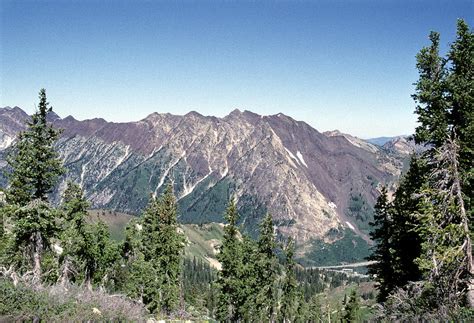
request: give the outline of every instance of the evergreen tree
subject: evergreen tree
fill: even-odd
[[[257,263],[259,259],[258,247],[257,242],[246,235],[244,235],[241,242],[241,270],[239,273],[238,279],[240,288],[237,297],[237,316],[243,321],[250,321],[254,320],[263,321],[265,320],[266,313],[260,310],[259,304],[257,302],[259,292],[262,290],[262,286],[258,279],[259,276]]]
[[[419,210],[419,195],[423,185],[426,181],[426,162],[422,159],[412,155],[410,166],[408,171],[401,180],[399,186],[396,191],[391,214],[393,223],[392,238],[392,245],[393,251],[387,257],[392,257],[392,269],[394,273],[392,281],[388,281],[396,287],[404,287],[408,282],[417,281],[422,278],[422,273],[415,261],[421,255],[421,239],[417,230],[420,224],[418,216],[416,215]],[[392,286],[387,286],[387,291],[392,290]]]
[[[355,322],[359,320],[360,303],[360,299],[355,289],[354,288],[351,292],[349,299],[345,302],[344,307],[343,322]]]
[[[93,242],[95,247],[93,250],[95,251],[95,266],[94,271],[91,271],[89,275],[93,284],[100,286],[101,288],[105,288],[116,268],[120,262],[120,255],[118,245],[114,242],[112,240],[110,236],[110,232],[106,224],[100,219],[99,222],[92,227],[92,233],[94,238]]]
[[[439,34],[435,33],[430,34],[431,45],[421,50],[417,57],[417,64],[420,74],[413,97],[418,104],[415,111],[418,115],[419,126],[416,130],[415,137],[416,142],[427,146],[427,150],[418,160],[413,160],[409,172],[402,182],[395,196],[393,217],[394,225],[393,246],[395,251],[394,264],[396,286],[406,286],[390,299],[389,310],[403,320],[404,315],[419,315],[415,312],[430,313],[440,319],[446,319],[459,309],[460,299],[466,296],[470,307],[474,307],[472,260],[470,220],[472,216],[471,202],[473,193],[472,184],[474,174],[473,147],[473,110],[474,94],[473,88],[474,46],[474,36],[464,21],[458,20],[457,40],[452,44],[448,57],[444,59],[439,57]]]
[[[274,316],[275,304],[275,291],[277,276],[278,262],[275,251],[276,247],[274,227],[272,218],[270,214],[267,214],[262,221],[260,225],[260,235],[258,240],[256,257],[254,265],[255,267],[257,287],[256,293],[255,306],[256,313],[259,313],[262,320],[267,321],[272,321]]]
[[[448,103],[446,99],[446,80],[447,72],[445,66],[445,61],[439,55],[439,33],[435,32],[431,32],[429,37],[431,42],[431,45],[422,49],[417,55],[417,66],[420,77],[416,84],[416,92],[412,97],[418,104],[415,111],[418,115],[418,121],[420,125],[416,128],[415,139],[416,143],[426,143],[438,146],[448,137],[449,131],[447,110],[448,112]]]
[[[459,171],[458,152],[459,147],[455,141],[448,139],[442,147],[437,150],[432,162],[434,166],[430,174],[429,183],[423,192],[422,208],[419,214],[421,224],[418,230],[422,239],[422,253],[417,262],[424,273],[425,280],[429,283],[434,302],[433,306],[439,308],[444,307],[455,308],[464,302],[463,298],[466,294],[474,273],[473,269],[471,240],[469,228],[469,219],[465,208],[461,185],[461,180]],[[472,302],[469,297],[468,302]]]
[[[31,120],[27,122],[27,130],[19,134],[16,142],[13,147],[12,153],[7,157],[7,161],[12,171],[8,174],[9,184],[9,188],[7,191],[7,203],[23,206],[36,199],[47,201],[47,196],[53,189],[59,177],[64,171],[62,164],[53,146],[59,137],[60,131],[54,128],[47,121],[47,115],[52,109],[47,101],[45,89],[41,89],[39,93],[39,103],[38,110],[32,115]]]
[[[437,87],[443,89],[444,93],[443,103],[448,107],[443,110],[446,130],[444,136],[436,136],[436,133],[423,133],[418,127],[416,134],[421,142],[433,145],[426,156],[429,167],[430,179],[426,184],[423,196],[422,208],[418,213],[422,221],[419,231],[423,240],[423,254],[419,255],[421,269],[428,272],[430,277],[436,276],[441,279],[442,274],[434,274],[432,269],[425,260],[431,256],[431,266],[443,268],[441,264],[435,264],[437,257],[452,255],[448,250],[452,248],[459,248],[458,243],[462,240],[464,260],[461,266],[457,267],[455,259],[445,259],[441,262],[445,265],[452,263],[455,268],[448,269],[445,278],[452,274],[463,272],[462,276],[468,276],[467,280],[471,280],[470,285],[474,288],[472,280],[472,253],[465,248],[470,244],[470,220],[472,216],[471,200],[473,196],[474,164],[473,154],[474,144],[474,76],[474,34],[463,20],[458,20],[456,41],[452,44],[446,60],[449,70],[442,72],[447,75],[442,82],[437,82]],[[437,92],[432,88],[427,88],[423,93],[419,89],[417,94],[426,93],[426,101],[416,100],[422,104],[427,112],[436,102]],[[418,109],[420,127],[426,128],[430,125],[441,121],[432,110],[423,119]],[[418,83],[429,83],[428,76],[420,71],[420,79]],[[428,57],[424,48],[417,57],[419,62]],[[438,241],[440,250],[429,245],[434,241]],[[438,47],[438,39],[432,40],[431,48]],[[438,292],[444,285],[439,281]],[[458,288],[458,283],[453,283],[451,287]],[[458,228],[457,233],[451,230]],[[444,236],[448,241],[439,238]],[[458,192],[456,197],[453,192]]]
[[[182,269],[182,256],[184,249],[184,235],[179,231],[177,219],[177,206],[171,185],[168,185],[164,193],[159,202],[158,225],[156,245],[156,257],[154,260],[158,262],[159,274],[161,278],[160,295],[161,293],[161,309],[166,313],[176,310],[179,304],[180,298],[180,280]]]
[[[371,239],[376,243],[371,255],[368,259],[376,262],[369,266],[369,274],[374,275],[375,276],[375,280],[378,284],[377,288],[379,289],[378,300],[380,302],[384,302],[388,295],[395,288],[394,275],[394,268],[392,239],[393,233],[393,223],[391,206],[388,200],[387,191],[386,187],[383,187],[380,195],[375,206],[374,222],[370,223],[375,228],[370,234]]]
[[[143,214],[141,221],[133,222],[127,227],[126,239],[122,248],[129,267],[129,280],[126,285],[127,293],[133,297],[139,297],[147,306],[151,312],[163,312],[168,315],[178,307],[180,299],[180,281],[182,269],[182,256],[184,248],[184,238],[178,226],[177,217],[177,207],[176,200],[173,194],[172,187],[168,185],[160,199],[151,196],[150,201]]]
[[[53,238],[57,237],[59,230],[57,223],[59,216],[58,212],[46,202],[38,199],[36,199],[23,206],[13,208],[10,214],[14,222],[14,226],[12,232],[12,240],[13,253],[20,256],[14,259],[21,261],[15,265],[20,265],[19,272],[23,272],[31,268],[33,273],[32,281],[36,284],[40,284],[42,275],[42,259],[44,252],[51,249],[51,242]]]
[[[139,220],[133,220],[127,225],[125,235],[125,240],[122,246],[122,253],[126,263],[125,281],[123,287],[127,293],[131,298],[138,299],[141,303],[145,304],[151,312],[156,312],[160,307],[159,288],[160,278],[156,263],[153,260],[150,245],[153,241],[152,232],[147,225],[144,225],[145,219],[150,220],[157,217],[153,210],[157,212],[156,205],[156,199],[152,198],[149,203],[141,219]],[[144,248],[144,244],[148,244],[148,249]],[[144,233],[145,229],[148,233]]]
[[[451,107],[450,122],[451,120],[459,147],[459,172],[464,175],[462,179],[463,190],[466,194],[468,199],[472,198],[473,190],[474,146],[474,95],[473,91],[474,85],[474,34],[465,21],[460,19],[457,24],[457,35],[456,39],[451,46],[448,56],[450,64],[450,73],[447,81],[448,97]],[[469,203],[467,209],[469,209]]]
[[[283,322],[292,322],[295,320],[298,308],[298,285],[295,274],[295,270],[296,264],[294,260],[294,256],[295,246],[293,240],[289,238],[286,245],[285,250],[285,275],[282,287],[282,297],[280,307],[279,320]]]
[[[217,303],[216,318],[221,321],[230,321],[234,322],[241,319],[242,296],[244,285],[241,279],[243,268],[243,262],[242,245],[239,239],[239,232],[237,228],[237,222],[238,218],[237,207],[235,201],[231,200],[228,206],[224,217],[227,223],[224,229],[224,234],[222,244],[217,258],[222,265],[222,269],[219,273],[217,283],[219,289]]]
[[[13,235],[12,252],[18,254],[24,253],[28,254],[27,267],[33,267],[33,281],[37,283],[41,282],[41,261],[43,253],[51,248],[51,240],[58,234],[58,212],[48,205],[48,195],[54,187],[59,177],[63,172],[63,168],[57,153],[53,147],[59,135],[59,131],[53,128],[47,121],[47,114],[50,110],[46,97],[46,93],[43,88],[38,95],[40,100],[38,110],[27,123],[27,128],[24,132],[20,133],[11,153],[6,159],[12,172],[8,174],[9,184],[6,196],[8,214],[13,222]]]
[[[68,182],[63,198],[62,210],[64,219],[63,228],[60,238],[61,244],[63,251],[60,256],[61,273],[60,276],[61,282],[64,286],[69,283],[71,279],[74,281],[80,281],[80,276],[85,277],[93,270],[95,260],[93,235],[90,229],[90,225],[86,222],[87,212],[89,204],[84,198],[82,190],[78,184],[72,182]],[[86,278],[85,280],[91,280]]]
[[[309,322],[314,322],[314,323],[323,321],[323,315],[321,297],[318,295],[313,295],[310,300],[309,305],[308,314],[307,318]]]

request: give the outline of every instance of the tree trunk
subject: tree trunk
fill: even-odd
[[[41,282],[41,260],[43,248],[43,243],[42,239],[41,234],[40,232],[35,232],[32,237],[33,241],[33,284],[40,284]]]
[[[70,261],[68,256],[67,255],[61,272],[60,281],[61,286],[64,287],[68,285],[69,285],[69,279],[70,265]]]
[[[92,276],[89,269],[87,268],[86,267],[85,275],[85,279],[84,284],[85,282],[86,287],[89,291],[93,291],[92,290],[91,275]]]
[[[468,284],[467,301],[468,307],[473,308],[474,308],[474,279],[470,279]]]

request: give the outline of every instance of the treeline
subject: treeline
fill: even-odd
[[[37,299],[33,291],[46,295],[42,286],[54,286],[62,288],[64,293],[81,285],[85,290],[124,294],[137,303],[143,305],[153,316],[170,318],[213,317],[221,321],[281,321],[285,322],[317,320],[324,315],[334,316],[332,306],[323,306],[321,292],[350,282],[344,275],[301,269],[294,261],[294,243],[290,238],[283,248],[277,243],[272,219],[269,214],[261,221],[259,238],[256,242],[240,232],[237,225],[238,215],[235,201],[231,200],[225,214],[224,237],[217,257],[223,268],[218,272],[202,261],[184,258],[185,237],[177,222],[177,204],[172,188],[169,184],[160,197],[151,195],[147,206],[140,218],[132,219],[126,228],[124,242],[114,242],[110,237],[108,228],[104,222],[94,223],[87,219],[89,206],[80,186],[72,182],[67,183],[60,205],[55,208],[48,198],[65,171],[54,145],[60,134],[46,119],[50,109],[44,88],[39,94],[38,110],[27,123],[27,129],[20,133],[7,160],[9,184],[0,201],[2,220],[0,246],[1,276],[12,281],[17,289],[9,294],[17,295],[28,286],[33,288],[26,293]],[[355,294],[340,307],[339,312],[350,318],[357,314],[359,297]],[[4,300],[15,303],[5,292]],[[283,254],[284,261],[280,262],[277,254]],[[2,281],[1,287],[8,290],[8,285]]]
[[[415,111],[419,124],[414,135],[415,143],[427,146],[426,152],[412,157],[410,167],[391,200],[384,188],[375,208],[374,230],[370,236],[378,243],[370,259],[378,262],[369,268],[378,283],[378,299],[384,306],[381,316],[399,320],[411,319],[426,320],[474,320],[474,284],[471,240],[472,236],[472,216],[474,166],[474,34],[463,20],[458,20],[457,35],[445,58],[439,55],[440,37],[435,31],[430,34],[431,45],[422,49],[417,56],[419,79],[416,83],[416,92],[413,97],[417,104]]]

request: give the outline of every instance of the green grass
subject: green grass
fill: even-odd
[[[88,210],[89,216],[91,221],[96,222],[100,220],[104,221],[107,225],[112,239],[118,242],[124,240],[125,236],[125,228],[128,223],[134,216],[128,214],[107,210],[98,209],[94,210]]]
[[[215,258],[215,251],[223,236],[223,227],[221,224],[213,223],[200,225],[192,224],[185,224],[181,226],[185,233],[189,241],[187,247],[186,245],[185,253],[188,257],[192,258],[194,257],[203,259],[210,258]]]

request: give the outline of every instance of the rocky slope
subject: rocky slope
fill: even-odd
[[[314,246],[347,240],[355,248],[367,249],[367,223],[370,219],[373,205],[378,195],[379,184],[393,182],[399,176],[404,157],[386,153],[383,149],[341,133],[322,134],[304,122],[296,121],[285,115],[260,116],[251,112],[235,110],[224,118],[208,117],[192,112],[182,116],[154,113],[137,122],[114,123],[99,119],[79,121],[70,116],[63,119],[53,114],[49,119],[64,132],[56,147],[69,171],[67,177],[80,183],[94,207],[112,209],[138,214],[146,204],[150,193],[159,194],[170,181],[179,200],[181,222],[190,223],[221,222],[227,201],[233,196],[237,199],[243,228],[252,234],[256,232],[259,220],[267,211],[273,215],[279,236],[292,236],[297,239],[301,254],[314,252]],[[28,117],[20,108],[0,108],[0,159],[3,163],[3,156]],[[64,178],[58,191],[64,190]]]

